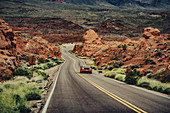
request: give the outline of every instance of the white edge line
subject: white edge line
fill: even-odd
[[[49,103],[53,94],[54,90],[56,86],[56,84],[58,80],[59,75],[61,70],[61,67],[66,63],[64,62],[60,67],[55,81],[53,88],[49,96],[43,109],[42,113],[46,113]],[[65,60],[64,57],[63,59]]]

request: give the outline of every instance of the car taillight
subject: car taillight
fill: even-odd
[[[84,67],[81,68],[84,70]]]

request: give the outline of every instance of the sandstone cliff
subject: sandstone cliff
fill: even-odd
[[[161,35],[159,30],[149,27],[144,29],[143,37],[137,40],[127,39],[126,39],[122,41],[105,41],[100,37],[96,34],[96,32],[90,29],[91,30],[86,31],[84,35],[83,36],[83,40],[82,44],[76,45],[75,46],[73,50],[74,53],[75,51],[78,55],[85,56],[95,59],[95,64],[99,67],[106,68],[106,66],[120,67],[121,66],[135,66],[139,70],[145,75],[147,74],[148,70],[152,70],[155,74],[159,69],[163,68],[167,68],[167,70],[170,63],[170,44],[169,42],[170,38],[170,34],[163,34]]]
[[[16,68],[18,68],[18,64],[24,63],[26,61],[21,60],[21,58],[27,56],[27,58],[28,58],[33,55],[35,56],[37,60],[41,58],[45,59],[49,57],[54,57],[61,58],[61,53],[59,48],[50,44],[46,40],[36,36],[31,38],[24,38],[24,36],[22,36],[20,32],[14,31],[11,28],[4,20],[0,19],[0,79],[1,81],[2,77],[6,77],[6,79],[10,78],[12,75],[12,71]]]

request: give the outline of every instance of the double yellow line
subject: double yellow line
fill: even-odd
[[[79,73],[78,72],[75,66],[76,62],[74,59],[69,56],[74,62],[73,65],[74,70],[77,74],[78,75],[93,86],[95,87],[109,96],[119,102],[131,109],[138,113],[147,113],[147,112],[130,103],[123,99],[108,91],[95,83],[85,77]]]

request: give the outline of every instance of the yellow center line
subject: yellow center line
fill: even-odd
[[[73,66],[74,70],[76,73],[78,75],[90,84],[95,87],[109,96],[119,102],[131,109],[138,113],[147,113],[147,112],[130,103],[121,98],[114,94],[103,88],[90,80],[85,77],[79,73],[78,72],[75,66],[76,62],[75,59],[71,58],[73,57],[67,56],[69,57],[74,61]]]

